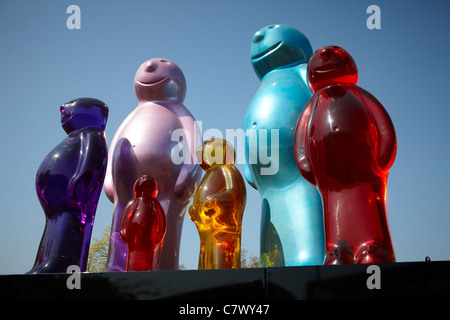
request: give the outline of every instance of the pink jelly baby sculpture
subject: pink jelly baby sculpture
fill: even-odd
[[[390,117],[379,101],[369,93],[357,85],[358,74],[356,64],[348,52],[338,46],[325,46],[316,51],[309,62],[307,71],[310,89],[314,93],[301,115],[296,128],[295,147],[297,163],[302,175],[319,189],[323,202],[326,244],[326,258],[324,264],[331,265],[336,264],[396,262],[388,225],[386,207],[386,190],[389,171],[394,162],[397,148],[395,131]]]
[[[179,67],[173,62],[165,59],[153,58],[143,63],[136,72],[134,83],[138,104],[122,123],[115,134],[109,149],[109,159],[104,186],[105,193],[114,204],[109,250],[106,271],[125,271],[128,251],[119,233],[120,216],[124,208],[133,197],[133,187],[136,180],[144,175],[153,176],[158,182],[158,199],[166,215],[167,227],[165,238],[155,252],[155,270],[178,270],[180,240],[185,211],[201,177],[201,170],[195,160],[195,148],[201,144],[200,133],[194,118],[187,108],[183,105],[186,89],[185,77]]]
[[[135,182],[134,189],[134,197],[123,210],[120,221],[120,236],[127,246],[127,260],[126,271],[144,271],[153,270],[154,266],[154,254],[157,247],[163,240],[166,230],[166,218],[162,207],[156,198],[158,191],[157,181],[152,177],[144,175]]]

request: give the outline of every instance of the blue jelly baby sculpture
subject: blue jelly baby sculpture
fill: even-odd
[[[85,271],[86,267],[94,218],[105,175],[107,162],[107,145],[104,132],[108,115],[108,106],[101,101],[90,98],[80,98],[64,104],[60,107],[62,127],[69,135],[45,157],[37,171],[36,180],[36,187],[37,195],[46,217],[46,223],[33,268],[27,273],[65,273],[69,265],[78,265],[81,271]]]
[[[274,266],[317,265],[323,263],[324,251],[323,214],[320,195],[314,186],[304,179],[297,168],[294,152],[294,134],[298,118],[311,96],[307,83],[306,72],[308,61],[313,53],[309,40],[297,29],[284,25],[270,25],[255,33],[251,47],[251,62],[261,84],[247,110],[244,121],[246,159],[244,175],[249,184],[259,191],[262,200],[260,254],[261,267]]]

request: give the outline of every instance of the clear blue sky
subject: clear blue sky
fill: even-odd
[[[249,53],[252,35],[262,27],[275,23],[292,25],[306,34],[315,50],[324,45],[338,45],[350,51],[358,66],[360,85],[378,98],[388,111],[394,123],[398,138],[398,154],[388,182],[388,217],[397,261],[423,261],[427,254],[433,260],[450,260],[450,233],[449,106],[450,1],[385,1],[285,0],[267,1],[243,0],[83,1],[30,1],[0,0],[0,131],[2,138],[0,168],[0,194],[2,230],[0,234],[0,274],[24,273],[32,267],[44,227],[45,217],[35,192],[35,174],[42,160],[66,135],[60,124],[59,105],[78,97],[95,97],[108,104],[110,111],[106,132],[108,144],[121,122],[137,105],[133,87],[134,74],[141,63],[153,57],[167,58],[177,63],[186,75],[188,88],[185,104],[197,119],[203,121],[203,130],[214,128],[221,130],[241,128],[245,111],[260,83],[250,64]],[[243,227],[243,247],[253,254],[259,253],[260,195],[247,184],[248,198]],[[180,262],[190,269],[197,269],[199,242],[196,228],[186,214],[182,238]],[[111,223],[113,206],[102,192],[95,221],[93,237],[98,237],[105,226]],[[67,8],[71,3],[81,7],[81,30],[66,29]],[[366,26],[367,6],[377,4],[381,10],[381,30],[369,30]]]

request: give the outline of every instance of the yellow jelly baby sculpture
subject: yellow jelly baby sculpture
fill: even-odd
[[[200,162],[200,165],[206,172],[195,192],[193,202],[189,209],[190,219],[195,223],[199,233],[200,241],[200,248],[198,269],[223,269],[240,268],[241,235],[242,221],[246,200],[246,190],[244,181],[239,171],[234,164],[235,160],[235,153],[233,147],[225,140],[217,138],[203,142],[202,146],[197,151],[197,158]]]

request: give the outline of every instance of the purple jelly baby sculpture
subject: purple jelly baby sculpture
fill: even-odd
[[[135,181],[143,175],[153,176],[158,182],[159,193],[157,197],[166,215],[167,230],[163,241],[156,250],[154,270],[171,270],[178,269],[180,240],[185,211],[194,193],[201,176],[198,163],[194,162],[195,148],[201,144],[200,133],[194,118],[187,108],[183,105],[186,89],[185,77],[179,67],[173,62],[165,59],[153,58],[143,63],[136,72],[134,83],[138,104],[122,123],[116,132],[109,149],[109,160],[104,186],[105,192],[114,205],[110,242],[106,271],[122,271],[126,270],[127,254],[126,245],[120,236],[120,216],[127,203],[134,197],[133,188]]]
[[[101,101],[90,98],[80,98],[64,104],[60,107],[62,127],[69,135],[45,157],[37,171],[36,180],[36,189],[38,197],[46,217],[46,223],[33,268],[27,273],[65,273],[69,265],[78,265],[81,271],[85,271],[86,267],[94,218],[106,171],[108,150],[104,132],[108,116],[108,106]]]

